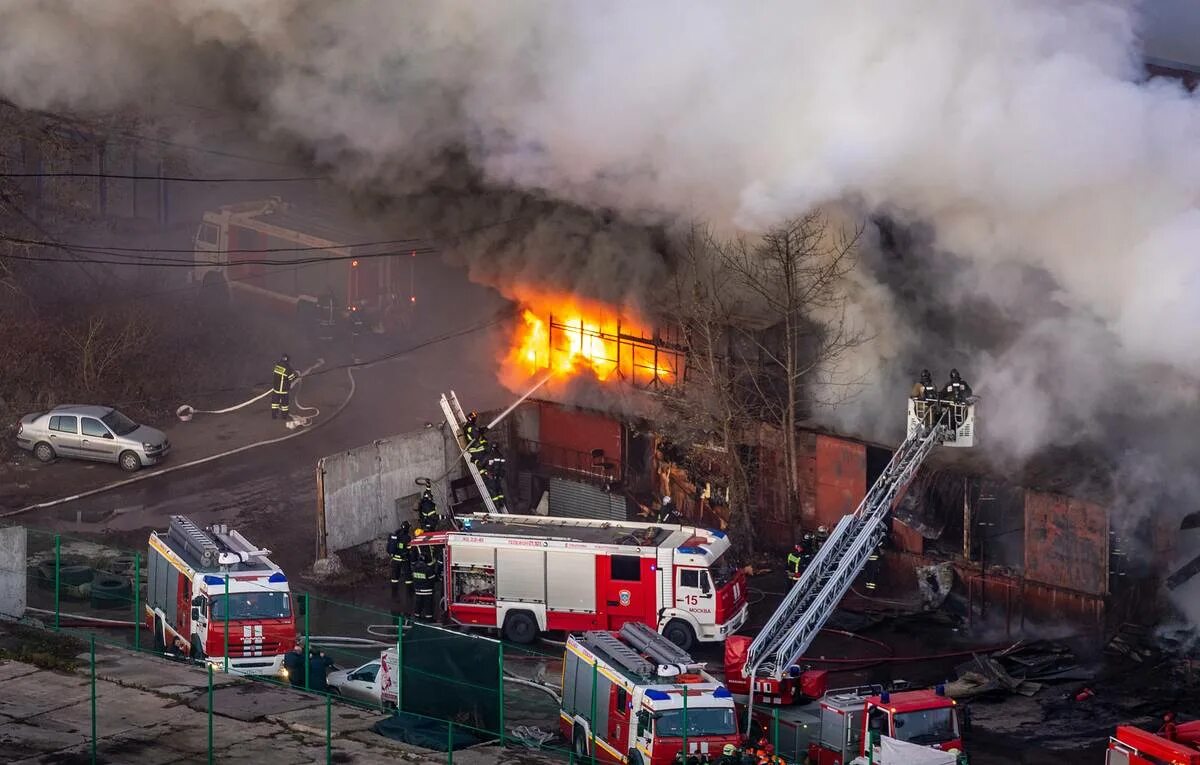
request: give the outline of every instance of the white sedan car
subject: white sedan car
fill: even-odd
[[[354,669],[336,671],[329,674],[326,681],[330,689],[345,698],[377,706],[382,704],[380,677],[380,660],[374,660]]]

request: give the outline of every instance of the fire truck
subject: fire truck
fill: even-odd
[[[617,631],[590,631],[568,638],[563,665],[562,700],[559,719],[561,733],[571,744],[575,763],[594,756],[596,761],[650,765],[668,765],[686,748],[687,753],[716,760],[725,744],[740,744],[733,695],[684,651],[643,623],[628,622]]]
[[[873,731],[899,742],[948,752],[963,749],[960,722],[956,702],[945,695],[943,688],[895,691],[887,691],[877,684],[828,691],[814,704],[758,709],[752,726],[761,734],[778,741],[777,752],[798,760],[807,756],[811,765],[850,765],[857,762],[880,762],[878,742],[870,754],[867,750],[868,732]]]
[[[171,516],[166,533],[152,532],[149,538],[147,597],[145,607],[146,626],[152,629],[158,650],[174,652],[224,668],[227,644],[229,671],[244,674],[279,674],[283,655],[295,644],[296,632],[287,576],[267,558],[271,551],[255,547],[239,533],[222,524],[201,528],[185,516]]]
[[[574,632],[602,629],[615,630],[632,621],[652,626],[685,651],[697,641],[722,641],[742,627],[748,612],[745,575],[728,561],[729,540],[723,532],[693,526],[502,514],[460,515],[461,531],[434,532],[414,539],[413,546],[443,563],[446,610],[452,620],[461,624],[500,628],[507,639],[521,643],[532,642],[540,632],[555,630]]]
[[[1200,765],[1200,750],[1193,745],[1200,740],[1200,722],[1180,723],[1177,731],[1179,740],[1175,741],[1132,726],[1118,726],[1115,735],[1110,737],[1105,761],[1106,765]]]
[[[401,244],[353,245],[357,238],[309,215],[301,215],[276,196],[266,200],[227,205],[205,213],[194,237],[194,268],[188,275],[200,288],[202,296],[211,301],[225,301],[232,293],[257,300],[304,321],[363,326],[377,332],[393,331],[408,324],[415,306],[415,250],[403,251]],[[260,261],[298,261],[293,265],[266,265]]]

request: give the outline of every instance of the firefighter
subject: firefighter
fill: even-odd
[[[1170,741],[1178,741],[1178,726],[1176,720],[1176,714],[1172,711],[1168,711],[1163,717],[1164,724],[1156,734]]]
[[[285,653],[282,662],[289,683],[294,687],[303,688],[305,683],[306,668],[305,653],[303,643],[297,640],[292,650]]]
[[[489,442],[487,436],[489,428],[485,425],[477,427],[475,435],[468,444],[467,449],[468,455],[478,468],[482,464],[489,450]]]
[[[810,553],[814,555],[825,545],[829,537],[829,532],[828,527],[824,525],[820,525],[813,540],[813,548]]]
[[[787,559],[787,570],[789,579],[794,582],[800,579],[810,557],[810,555],[804,543],[795,544],[793,551],[788,554]],[[811,538],[811,534],[805,533],[806,540]]]
[[[398,529],[389,536],[387,551],[390,557],[390,574],[391,594],[393,599],[398,596],[399,585],[402,581],[410,591],[412,584],[411,571],[409,567],[408,550],[411,540],[411,524],[405,520]]]
[[[950,380],[942,390],[941,395],[941,400],[955,403],[966,403],[968,399],[972,396],[972,389],[961,377],[957,369],[950,370]]]
[[[326,682],[327,675],[333,667],[333,661],[321,651],[310,650],[307,672],[308,690],[325,694],[328,690]]]
[[[655,523],[664,524],[673,524],[681,522],[676,512],[676,508],[670,496],[664,496],[661,503],[656,509]]]
[[[467,416],[464,424],[462,430],[465,443],[469,446],[478,433],[478,413],[472,410]]]
[[[415,603],[413,616],[430,620],[434,619],[433,607],[434,585],[434,569],[422,556],[418,556],[413,566]]]
[[[416,509],[421,529],[428,533],[436,530],[439,524],[439,518],[437,505],[430,487],[426,487],[423,492]]]
[[[273,373],[272,401],[271,406],[272,419],[277,419],[281,413],[286,420],[289,416],[290,392],[291,386],[297,378],[297,373],[291,368],[288,354],[283,353],[278,363],[274,366]]]
[[[506,462],[497,444],[492,444],[490,451],[481,471],[487,488],[490,494],[490,498],[497,510],[503,512],[505,497],[504,491]]]
[[[715,762],[719,765],[741,765],[742,759],[741,755],[738,751],[737,747],[733,744],[725,744],[723,748],[722,755]]]
[[[914,384],[910,396],[915,402],[915,412],[927,429],[931,428],[936,420],[936,415],[938,411],[939,392],[933,383],[931,372],[927,369],[922,369],[918,382]]]

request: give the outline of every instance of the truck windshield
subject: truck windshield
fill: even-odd
[[[728,707],[714,708],[697,707],[687,709],[687,728],[688,736],[710,736],[735,734],[737,730],[734,710]],[[682,738],[684,711],[680,709],[661,712],[656,721],[655,733],[658,737],[669,738]]]
[[[229,619],[234,620],[257,619],[277,619],[290,617],[290,602],[288,593],[280,592],[258,592],[256,593],[232,593],[228,596],[229,608]],[[214,593],[211,598],[213,621],[220,621],[226,619],[225,610],[226,595],[220,593]]]
[[[948,707],[900,713],[895,714],[895,739],[915,744],[932,744],[957,739],[957,727],[953,709]]]
[[[729,559],[728,554],[723,554],[712,563],[709,570],[715,588],[720,589],[730,582],[734,576],[736,571]]]

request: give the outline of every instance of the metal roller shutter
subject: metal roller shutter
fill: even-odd
[[[551,477],[549,484],[549,515],[557,517],[570,517],[622,521],[627,520],[625,497],[622,495],[610,493],[592,485]]]

